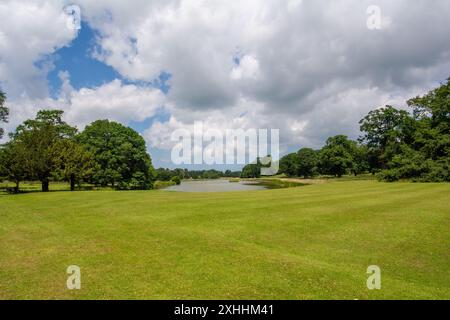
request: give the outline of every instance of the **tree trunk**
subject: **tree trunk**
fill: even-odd
[[[44,179],[43,181],[42,179],[42,191],[44,192],[48,192],[49,190],[49,181],[48,179]]]
[[[16,185],[14,189],[14,193],[17,193],[15,194],[19,193],[19,185],[20,181],[16,181]]]
[[[75,190],[75,176],[72,174],[70,177],[70,190],[73,191]]]

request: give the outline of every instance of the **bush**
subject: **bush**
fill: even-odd
[[[180,177],[176,176],[175,176],[171,178],[171,181],[175,183],[177,184],[175,185],[179,185],[181,184],[181,180]]]
[[[408,147],[402,147],[402,153],[393,157],[392,161],[389,162],[389,169],[381,171],[377,176],[379,180],[391,182],[400,180],[401,179],[410,179],[417,182],[441,182],[450,181],[449,166],[448,160],[444,160],[436,161],[432,159],[427,159],[423,154]]]
[[[395,169],[390,169],[392,170],[384,170],[376,174],[377,178],[381,181],[392,182],[398,181],[400,178],[401,177],[399,172]]]

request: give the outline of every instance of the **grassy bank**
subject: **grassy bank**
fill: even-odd
[[[154,184],[154,189],[158,189],[157,190],[166,188],[177,184],[173,181],[156,181]]]
[[[380,183],[373,181],[332,182],[289,189],[209,194],[174,193],[161,191],[117,192],[113,191],[32,193],[15,195],[0,195],[0,299],[39,298],[100,299],[111,298],[140,299],[187,298],[202,299],[372,299],[377,298],[450,299],[450,210],[448,206],[449,184]],[[382,290],[369,291],[366,286],[368,265],[379,265],[382,273]],[[69,292],[66,287],[68,265],[78,265],[81,269],[82,289]]]
[[[271,178],[263,179],[265,178],[260,178],[258,179],[242,179],[243,183],[253,184],[258,185],[264,186],[269,189],[280,189],[297,187],[309,185],[306,183],[300,180],[288,179],[277,179]]]

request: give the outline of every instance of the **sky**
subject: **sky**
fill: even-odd
[[[305,147],[320,148],[329,136],[343,133],[354,139],[359,135],[358,121],[371,110],[389,104],[403,108],[407,99],[425,93],[450,77],[450,2],[446,0],[349,0],[333,1],[311,0],[247,0],[233,1],[211,0],[148,0],[121,1],[83,0],[26,0],[20,1],[0,0],[0,87],[7,95],[11,116],[5,130],[11,131],[24,120],[35,116],[37,111],[44,108],[64,110],[66,121],[82,129],[96,119],[110,119],[132,127],[144,137],[155,167],[175,167],[170,156],[173,144],[169,137],[176,129],[191,128],[196,121],[203,121],[205,129],[280,129],[280,152],[284,154]],[[69,5],[80,7],[81,29],[74,29],[71,18],[64,10]],[[366,10],[376,4],[380,14],[379,28],[369,28],[367,23],[374,15]]]

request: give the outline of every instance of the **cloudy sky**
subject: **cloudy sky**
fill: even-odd
[[[57,108],[65,111],[65,120],[81,129],[94,120],[108,118],[133,127],[145,137],[156,167],[173,167],[170,161],[170,134],[178,128],[190,128],[195,121],[204,121],[205,128],[280,128],[282,153],[305,147],[321,147],[328,136],[344,133],[355,139],[358,135],[358,121],[370,110],[389,103],[402,108],[406,99],[431,89],[450,76],[450,0],[346,0],[336,1],[306,0],[241,0],[237,1],[209,0],[81,0],[77,1],[49,0],[0,0],[0,86],[7,94],[11,117],[7,130],[11,131],[23,120],[34,116],[37,110],[44,108]],[[81,10],[81,30],[71,28],[70,19],[63,9],[68,5],[78,5]],[[372,16],[366,12],[370,5],[377,5],[381,10],[381,29],[368,29],[367,20]]]

